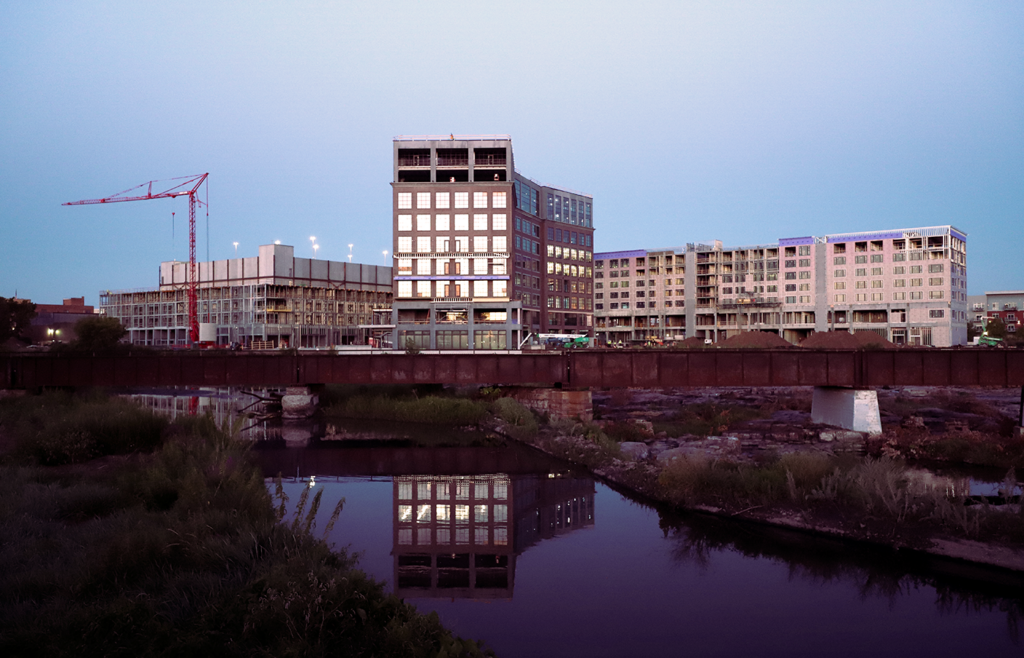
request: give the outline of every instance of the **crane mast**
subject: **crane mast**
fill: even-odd
[[[183,177],[162,181],[154,180],[104,198],[84,200],[64,203],[63,206],[86,205],[145,200],[171,198],[175,198],[187,195],[189,200],[189,258],[187,282],[189,336],[190,342],[194,344],[199,341],[198,306],[198,271],[196,259],[196,205],[207,205],[196,196],[200,188],[207,180],[209,173],[199,175]],[[153,192],[154,183],[159,185],[157,193]],[[142,188],[146,188],[145,194],[137,193]],[[164,190],[161,184],[171,185]]]

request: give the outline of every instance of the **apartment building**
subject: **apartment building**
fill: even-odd
[[[680,248],[610,252],[595,254],[595,319],[600,342],[629,344],[650,340],[674,340],[691,336],[719,341],[744,330],[771,331],[796,344],[816,330],[872,331],[898,344],[946,346],[965,343],[968,318],[966,287],[966,234],[949,225],[943,226],[781,239],[777,244],[724,248],[720,240],[710,244],[688,244]]]
[[[393,219],[394,303],[392,318],[397,348],[411,343],[425,349],[514,349],[532,333],[589,333],[593,332],[593,199],[586,195],[537,183],[516,172],[510,136],[450,136],[401,136],[394,139]]]
[[[1006,328],[1007,334],[1016,334],[1024,331],[1024,290],[1016,291],[1001,291],[985,292],[984,301],[981,311],[985,314],[984,320],[985,324],[998,316],[1003,322]]]
[[[390,307],[393,269],[389,267],[295,257],[293,246],[272,244],[260,246],[258,256],[198,263],[198,316],[201,340],[223,345],[232,342],[263,348],[290,347],[326,347],[364,342],[359,325],[370,325],[374,309]],[[120,320],[133,344],[156,346],[188,346],[188,321],[187,262],[161,262],[159,286],[153,289],[100,291],[100,309],[103,314]]]

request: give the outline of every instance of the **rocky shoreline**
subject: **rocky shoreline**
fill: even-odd
[[[751,464],[783,454],[814,453],[833,457],[841,454],[864,455],[870,437],[862,433],[815,425],[809,421],[809,392],[786,390],[703,389],[699,390],[639,390],[594,392],[596,421],[605,431],[629,434],[617,453],[588,436],[585,424],[554,422],[528,438],[499,421],[490,429],[552,455],[582,465],[604,481],[653,502],[723,518],[789,529],[835,539],[860,542],[1017,572],[1024,572],[1024,546],[1013,543],[979,541],[908,523],[902,526],[870,517],[852,518],[847,514],[822,514],[821,509],[799,504],[737,506],[681,503],[666,491],[661,475],[678,459],[696,459]],[[1017,392],[996,389],[970,392],[971,405],[949,403],[949,396],[961,395],[960,391],[946,391],[938,402],[912,388],[878,392],[886,431],[903,428],[969,432],[991,430],[999,425],[999,417],[1014,409]],[[679,420],[679,409],[697,404],[723,404],[759,409],[757,416],[731,425],[727,431],[708,436],[672,435],[672,419]],[[1021,515],[1019,501],[999,507],[995,513]]]

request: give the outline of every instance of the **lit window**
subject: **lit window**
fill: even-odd
[[[436,514],[436,520],[439,522],[447,522],[451,520],[450,515],[450,505],[437,505],[435,510]]]
[[[431,240],[429,236],[421,236],[417,238],[417,253],[428,253],[431,251],[430,244]]]
[[[455,192],[455,209],[465,208],[469,208],[468,192]]]
[[[454,516],[456,523],[469,523],[469,505],[456,505],[455,508],[455,516]]]
[[[502,523],[507,521],[507,505],[494,505],[494,522]]]
[[[473,283],[473,297],[488,297],[488,280],[474,280]],[[484,259],[475,259],[478,260],[486,260]]]
[[[492,217],[492,229],[496,231],[502,231],[506,230],[506,214],[494,214]]]
[[[488,259],[484,258],[473,258],[473,275],[484,275],[488,274]]]
[[[454,217],[454,230],[461,231],[465,231],[469,230],[469,214],[456,214]]]
[[[398,518],[399,522],[412,522],[412,505],[398,505]]]
[[[440,214],[435,216],[435,230],[440,231],[446,231],[450,230],[450,215],[446,214]]]
[[[506,208],[506,192],[494,192],[492,196],[493,204],[493,208]]]
[[[473,236],[473,248],[474,252],[487,252],[487,236]]]
[[[507,528],[503,527],[496,527],[494,530],[494,544],[504,546],[508,544],[508,537]]]
[[[486,192],[474,192],[474,208],[487,208],[488,200],[488,196]]]
[[[412,231],[412,216],[407,214],[398,215],[398,231]]]
[[[402,298],[407,298],[412,297],[412,281],[398,281],[398,296]]]
[[[478,523],[484,523],[488,522],[488,505],[474,505],[474,521]]]
[[[485,214],[474,214],[473,221],[473,230],[479,231],[483,231],[487,230],[487,222],[488,216]]]
[[[418,505],[416,512],[416,519],[418,523],[429,523],[431,519],[431,505]]]
[[[435,207],[438,209],[446,209],[450,207],[450,193],[446,192],[437,192],[435,195]]]
[[[416,260],[417,268],[417,275],[431,275],[431,260],[426,258],[422,258]]]
[[[412,205],[412,193],[398,193],[398,209],[411,209]]]
[[[495,236],[492,238],[493,242],[493,252],[503,252],[507,251],[507,240],[506,236]]]
[[[418,192],[417,195],[417,208],[422,209],[430,209],[431,194],[428,192]]]
[[[488,527],[478,527],[474,529],[474,545],[488,545]]]
[[[411,236],[409,237],[399,237],[397,243],[398,241],[398,253],[408,253],[412,251],[412,240]]]
[[[416,281],[416,291],[417,289],[416,295],[417,297],[426,298],[431,297],[431,281]]]
[[[416,225],[418,231],[429,231],[431,222],[431,216],[427,214],[421,214],[417,216],[417,221]]]

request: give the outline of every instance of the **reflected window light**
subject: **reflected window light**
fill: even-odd
[[[449,482],[435,482],[436,489],[435,490],[435,495],[438,500],[445,499],[449,498]]]
[[[459,480],[456,484],[456,500],[469,500],[469,492],[470,482],[467,480]]]
[[[455,505],[455,521],[458,523],[468,523],[469,519],[469,505]]]
[[[494,519],[492,519],[496,522],[507,522],[507,505],[494,505],[493,509]]]
[[[436,505],[436,520],[439,522],[445,522],[450,521],[450,505],[442,505],[438,504],[440,505]]]
[[[486,499],[488,496],[488,481],[479,481],[479,480],[475,483],[474,492],[474,498],[479,500],[482,499]]]
[[[315,485],[315,475],[311,476],[308,483],[308,487],[312,489]]]
[[[431,482],[427,481],[428,482],[419,482],[417,485],[417,498],[421,500],[427,500],[431,498]]]
[[[398,505],[398,518],[399,522],[412,522],[412,505]]]
[[[477,523],[486,523],[488,520],[488,505],[474,505],[474,518]]]
[[[417,522],[422,523],[429,523],[431,519],[431,505],[417,505]]]
[[[508,480],[503,479],[493,481],[493,497],[498,500],[507,500]]]
[[[503,546],[508,544],[508,536],[506,527],[496,527],[494,530],[494,544]]]
[[[475,528],[474,539],[474,544],[479,545],[484,545],[488,544],[488,528],[484,527],[480,528]]]
[[[408,481],[399,481],[398,484],[398,498],[401,500],[408,500],[412,498],[412,483]]]

